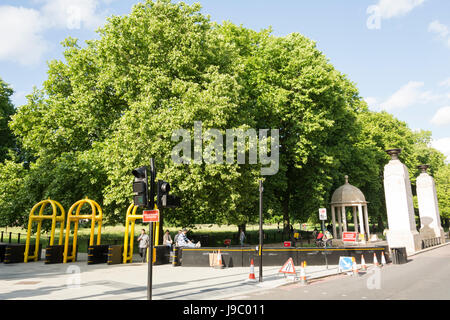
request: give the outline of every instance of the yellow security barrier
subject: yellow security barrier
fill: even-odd
[[[89,244],[90,246],[94,245],[95,229],[95,223],[98,222],[97,240],[95,244],[100,245],[101,235],[102,214],[102,210],[98,203],[93,200],[86,198],[75,203],[74,203],[69,210],[67,215],[66,234],[64,251],[63,258],[63,263],[67,263],[69,260],[73,262],[75,261],[77,244],[77,236],[79,220],[86,219],[91,219],[91,225],[90,240]],[[73,220],[74,224],[74,232],[73,239],[72,252],[70,256],[68,254],[69,247],[70,225]],[[80,215],[80,211],[84,204],[89,204],[91,208],[91,215]],[[76,209],[75,215],[71,213]]]
[[[136,220],[143,219],[143,215],[141,213],[140,215],[136,214],[138,207],[131,203],[127,210],[126,216],[125,231],[124,241],[123,262],[124,264],[132,262],[133,250],[134,246],[135,224]],[[154,243],[156,247],[159,243],[159,222],[154,223],[153,229],[157,228],[154,234]],[[156,256],[156,250],[154,247],[153,262],[155,262]],[[147,258],[148,256],[148,248],[147,251]],[[155,204],[155,210],[157,207]]]
[[[30,212],[28,225],[27,236],[24,255],[24,262],[26,263],[30,260],[38,261],[38,254],[40,237],[42,222],[45,220],[52,220],[50,241],[49,246],[54,245],[55,230],[56,226],[56,221],[60,223],[59,245],[62,245],[64,225],[65,216],[65,212],[63,208],[59,202],[49,199],[40,202],[35,205]],[[38,222],[35,244],[34,254],[30,257],[29,254],[31,231],[33,222]],[[49,203],[52,207],[52,215],[44,215],[44,210]],[[34,214],[39,207],[39,214],[37,215]],[[58,217],[58,207],[61,214]]]

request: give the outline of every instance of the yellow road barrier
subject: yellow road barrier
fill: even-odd
[[[62,245],[65,215],[65,212],[63,208],[60,203],[54,200],[48,199],[39,202],[34,206],[30,212],[28,226],[26,243],[24,255],[24,262],[26,263],[30,260],[38,261],[38,257],[40,237],[42,222],[45,220],[52,220],[50,241],[49,245],[54,245],[55,231],[56,227],[56,223],[59,222],[60,224],[59,245]],[[31,232],[33,221],[38,223],[35,242],[35,249],[33,255],[29,256],[29,252]],[[44,215],[44,210],[49,203],[52,207],[52,215]],[[39,214],[37,215],[34,214],[39,207]],[[58,217],[58,207],[61,214]]]
[[[67,215],[66,234],[64,251],[63,258],[63,263],[67,263],[69,260],[74,262],[76,257],[77,237],[78,228],[79,220],[86,219],[92,220],[91,221],[90,242],[89,243],[90,246],[94,245],[95,229],[95,225],[97,221],[98,225],[97,238],[96,244],[100,246],[101,236],[101,231],[102,217],[103,215],[102,210],[98,203],[93,200],[86,198],[75,202],[70,208]],[[70,227],[72,220],[74,223],[74,232],[73,239],[72,252],[69,257],[69,247]],[[84,204],[89,204],[91,208],[91,214],[87,215],[80,215],[80,211]],[[76,209],[75,215],[71,213]]]

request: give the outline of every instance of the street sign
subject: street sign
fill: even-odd
[[[341,256],[339,260],[339,264],[338,271],[339,272],[351,271],[352,270],[352,266],[353,262],[352,257],[343,257]]]
[[[143,222],[158,222],[160,221],[160,217],[159,210],[157,209],[153,210],[144,210],[143,213]]]
[[[327,217],[326,208],[320,208],[319,211],[319,216],[320,220],[327,220]]]
[[[291,258],[289,258],[279,271],[279,273],[296,274],[295,268],[294,266],[293,259]]]
[[[345,242],[356,242],[358,237],[358,233],[356,232],[343,232],[342,235],[342,240]]]

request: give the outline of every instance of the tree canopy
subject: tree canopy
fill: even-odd
[[[168,0],[157,0],[136,4],[129,15],[110,17],[98,31],[99,38],[80,45],[76,39],[69,38],[64,41],[64,61],[55,60],[48,63],[48,77],[41,89],[35,89],[28,97],[28,103],[20,107],[10,123],[10,127],[31,161],[28,169],[23,167],[21,158],[13,155],[0,165],[2,196],[0,200],[1,223],[22,225],[33,204],[47,197],[60,201],[66,209],[76,201],[87,196],[102,204],[107,223],[124,223],[126,209],[132,199],[132,169],[149,164],[151,157],[157,161],[158,178],[171,182],[172,192],[182,197],[182,208],[165,210],[164,221],[179,225],[191,225],[197,223],[244,224],[256,221],[258,209],[258,179],[264,179],[265,218],[272,221],[284,221],[285,226],[295,222],[317,219],[317,208],[328,206],[333,190],[342,184],[344,175],[349,174],[352,184],[361,188],[371,203],[369,213],[372,219],[384,219],[385,213],[382,171],[388,160],[384,150],[390,147],[404,148],[402,156],[409,168],[412,179],[416,173],[415,165],[425,162],[432,163],[433,173],[448,178],[443,155],[429,146],[431,132],[414,132],[404,123],[385,112],[371,112],[360,97],[356,85],[334,67],[311,40],[297,33],[281,37],[274,36],[269,29],[257,32],[229,22],[215,23],[201,13],[199,4],[172,3]],[[215,128],[224,136],[227,129],[278,129],[280,133],[278,174],[261,176],[261,164],[215,163],[173,163],[171,153],[178,141],[173,141],[172,134],[179,129],[189,130],[193,141],[194,122],[201,122],[203,131]],[[203,138],[203,156],[213,141]],[[439,195],[449,198],[447,189]]]

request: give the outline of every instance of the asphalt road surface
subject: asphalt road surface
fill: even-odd
[[[305,286],[296,283],[257,293],[233,297],[230,299],[261,300],[378,300],[435,300],[450,299],[450,244],[443,247],[428,251],[408,258],[408,263],[399,265],[390,264],[381,268],[371,267],[365,275],[361,273],[357,276],[343,275],[338,275],[315,281]]]

